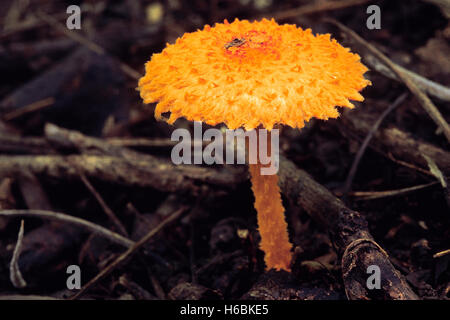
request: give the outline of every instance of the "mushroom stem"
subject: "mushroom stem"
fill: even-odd
[[[261,237],[260,248],[265,254],[266,270],[274,269],[290,271],[290,267],[292,256],[291,250],[292,246],[289,240],[289,236],[279,187],[277,174],[269,175],[261,175],[261,169],[264,165],[260,163],[258,157],[258,163],[254,164],[249,164],[249,169],[251,177],[252,189],[255,199],[254,205],[257,212],[257,219],[259,232]],[[270,142],[270,131],[267,138]]]

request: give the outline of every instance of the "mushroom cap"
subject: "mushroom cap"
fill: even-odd
[[[341,45],[328,34],[314,36],[309,28],[305,30],[289,24],[279,25],[272,19],[252,22],[237,19],[229,24],[227,20],[212,27],[207,25],[201,30],[191,33],[186,33],[173,44],[169,44],[161,53],[153,54],[151,60],[145,65],[146,75],[139,80],[139,90],[144,103],[157,103],[154,116],[159,119],[163,113],[170,112],[170,118],[166,120],[171,124],[180,117],[213,125],[224,122],[230,130],[243,127],[248,131],[261,125],[270,131],[275,124],[285,124],[295,128],[302,128],[305,122],[314,117],[321,119],[335,118],[339,116],[336,106],[354,108],[350,100],[363,101],[363,96],[358,92],[371,83],[362,76],[368,70],[360,61],[360,57]]]

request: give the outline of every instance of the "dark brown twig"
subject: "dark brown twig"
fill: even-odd
[[[450,249],[446,249],[448,250],[441,251],[433,255],[433,258],[439,258],[446,255],[450,254]]]
[[[0,153],[25,154],[54,154],[55,152],[52,147],[45,138],[35,137],[26,137],[18,135],[12,134],[0,134]]]
[[[405,84],[418,100],[423,108],[437,125],[443,132],[448,142],[450,142],[450,127],[442,115],[437,108],[424,92],[420,89],[407,73],[406,73],[396,65],[385,55],[374,46],[363,39],[354,31],[335,20],[331,19],[325,19],[324,21],[331,23],[335,25],[362,45],[363,45],[375,56],[393,71],[398,78]]]
[[[196,166],[182,165],[177,166],[152,156],[142,154],[133,159],[116,156],[94,155],[85,154],[79,155],[59,156],[55,155],[31,156],[14,156],[0,155],[0,176],[19,176],[25,169],[35,174],[60,179],[79,179],[79,171],[87,176],[119,185],[131,186],[148,187],[167,192],[176,192],[196,193],[200,190],[198,183],[220,187],[224,189],[232,189],[239,183],[245,180],[245,176],[232,174],[232,170],[220,170]]]
[[[355,197],[359,198],[355,200],[370,200],[383,198],[396,196],[408,194],[412,192],[424,189],[439,184],[439,182],[435,181],[430,183],[394,190],[376,191],[366,191],[351,192],[348,194]]]
[[[394,126],[390,126],[379,128],[374,134],[369,147],[391,160],[401,165],[415,170],[427,175],[430,175],[428,170],[423,168],[427,168],[427,164],[423,156],[424,153],[434,159],[439,167],[446,175],[450,175],[450,152],[430,143],[418,139]],[[359,137],[365,137],[378,117],[379,116],[375,113],[360,109],[349,112],[345,112],[338,123],[338,127],[342,128],[341,132],[350,139],[360,140]]]
[[[12,210],[0,210],[0,216],[26,216],[30,217],[41,218],[73,224],[82,227],[92,233],[97,234],[115,243],[123,246],[127,248],[134,246],[135,242],[103,227],[88,221],[62,213],[49,211],[45,210]]]
[[[10,279],[15,288],[22,288],[26,287],[27,283],[26,282],[23,278],[22,274],[19,268],[18,261],[21,251],[24,233],[24,222],[25,221],[21,220],[20,228],[16,245],[13,254],[10,264]]]
[[[3,120],[8,121],[10,121],[17,118],[29,113],[37,111],[50,106],[54,104],[55,101],[53,97],[48,97],[50,98],[43,99],[35,102],[23,107],[14,110],[9,112],[2,116]]]
[[[429,176],[433,177],[432,173],[431,173],[427,170],[423,169],[412,164],[401,160],[396,159],[392,154],[392,153],[389,152],[387,155],[388,158],[394,162],[400,165],[413,170]]]
[[[80,297],[93,286],[106,276],[112,272],[113,270],[126,261],[134,254],[148,241],[168,224],[178,218],[187,208],[182,207],[171,215],[148,233],[147,235],[137,242],[105,268],[85,285],[76,294],[69,298],[70,300],[74,300]]]
[[[51,26],[66,36],[74,40],[96,53],[100,55],[106,54],[105,49],[88,39],[75,32],[72,32],[64,26],[56,19],[49,15],[39,10],[37,16]],[[118,61],[123,72],[131,78],[137,81],[141,77],[140,73],[139,73],[124,63],[120,61]]]
[[[97,192],[93,186],[84,174],[80,173],[80,177],[82,181],[87,188],[92,194],[100,205],[105,213],[108,217],[118,229],[122,235],[127,236],[128,236],[126,229],[119,219],[117,217],[112,210],[106,203],[103,199],[101,195]]]
[[[352,183],[360,162],[364,154],[366,149],[375,133],[377,131],[385,117],[404,101],[408,95],[406,92],[397,98],[380,116],[374,124],[368,133],[366,137],[360,147],[355,157],[350,170],[347,176],[344,186],[343,193],[345,198],[347,194],[351,189]]]
[[[405,73],[415,82],[418,87],[429,95],[447,102],[450,101],[450,88],[430,80],[401,66],[396,64],[397,67]],[[387,77],[397,81],[401,81],[386,65],[382,63],[372,54],[363,52],[365,53],[362,53],[363,59],[372,69],[377,71]],[[362,45],[361,48],[365,48]]]

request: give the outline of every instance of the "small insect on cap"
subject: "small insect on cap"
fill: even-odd
[[[269,130],[276,124],[286,124],[292,127],[300,128],[313,117],[321,119],[335,118],[339,116],[335,106],[354,107],[350,100],[362,101],[363,97],[358,92],[371,83],[362,76],[368,70],[360,61],[360,57],[342,46],[328,34],[314,36],[310,29],[304,30],[293,25],[278,25],[273,19],[251,22],[246,20],[240,21],[236,19],[233,23],[217,24],[213,27],[206,25],[203,30],[185,34],[173,44],[169,44],[161,53],[154,54],[146,66],[146,75],[139,80],[139,92],[145,103],[158,102],[155,111],[156,118],[161,118],[161,113],[170,112],[169,123],[173,123],[179,116],[194,121],[202,121],[211,125],[225,123],[231,130],[241,127],[250,130],[261,125]]]

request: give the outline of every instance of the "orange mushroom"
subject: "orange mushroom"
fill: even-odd
[[[295,128],[302,128],[305,122],[314,117],[320,119],[335,118],[339,116],[336,106],[353,108],[355,106],[348,100],[364,101],[359,91],[371,83],[362,76],[368,70],[360,61],[360,57],[342,46],[328,34],[314,36],[309,28],[305,30],[289,24],[279,25],[272,19],[252,22],[237,19],[229,24],[227,20],[212,27],[207,25],[201,30],[185,34],[173,44],[169,44],[161,53],[154,54],[146,66],[146,75],[139,80],[140,95],[145,103],[158,102],[155,111],[155,118],[161,118],[161,113],[170,112],[168,123],[172,124],[179,116],[194,121],[201,121],[211,125],[223,123],[230,129],[243,127],[247,130],[263,127],[270,131],[276,125],[285,124]],[[266,268],[290,270],[291,249],[277,175],[260,175],[261,162],[249,165],[261,240],[260,248],[265,252]]]

